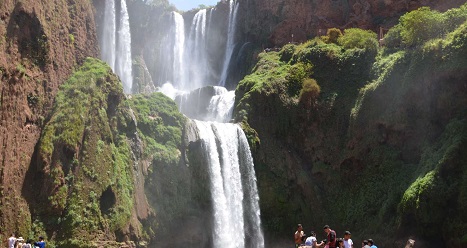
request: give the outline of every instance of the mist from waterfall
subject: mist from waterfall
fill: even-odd
[[[131,43],[131,37],[128,12],[127,7],[126,0],[120,0],[120,10],[117,15],[117,11],[116,0],[105,0],[104,27],[102,38],[100,43],[101,45],[101,58],[106,62],[107,62],[112,69],[120,78],[123,83],[124,93],[131,93],[132,85],[133,81],[132,70]]]

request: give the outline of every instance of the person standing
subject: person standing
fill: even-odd
[[[376,247],[378,246],[374,245],[374,241],[372,239],[368,239],[368,244],[370,247],[371,248],[378,248]]]
[[[353,242],[351,238],[351,234],[350,231],[345,231],[344,236],[344,247],[347,248],[354,248],[353,246]]]
[[[326,244],[329,248],[336,248],[336,232],[329,227],[329,225],[325,225],[324,227],[324,231],[325,231],[327,235],[327,239]]]
[[[298,223],[297,230],[294,235],[295,246],[296,248],[300,246],[302,243],[303,237],[305,236],[302,225]]]
[[[16,239],[15,234],[16,233],[12,233],[11,237],[8,239],[8,248],[15,248]]]
[[[336,241],[336,247],[339,248],[344,248],[344,240],[340,238],[339,237]]]
[[[33,242],[29,239],[28,239],[25,244],[23,244],[22,248],[32,248],[31,243]]]
[[[362,248],[370,248],[369,244],[368,246],[368,241],[367,240],[363,240],[362,244]]]
[[[36,246],[40,248],[45,248],[46,246],[46,244],[43,237],[41,235],[39,238],[39,241],[34,243],[34,246]]]

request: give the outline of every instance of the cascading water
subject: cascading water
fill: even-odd
[[[212,247],[244,248],[249,247],[260,248],[264,247],[264,239],[261,228],[259,199],[252,156],[245,135],[240,127],[235,124],[227,123],[231,120],[235,98],[235,93],[220,86],[211,86],[216,84],[208,75],[212,71],[209,66],[207,33],[211,26],[213,10],[202,9],[196,13],[186,36],[183,17],[174,11],[171,18],[172,26],[160,48],[169,51],[170,56],[163,61],[170,61],[162,65],[166,73],[162,76],[166,83],[159,89],[164,93],[176,101],[180,111],[194,120],[203,152],[203,156],[207,161],[211,192],[213,222]],[[238,6],[237,1],[231,0],[228,21],[228,34],[222,76],[224,85],[227,75],[227,71],[234,47],[234,38],[236,17]]]
[[[114,0],[106,0],[105,3],[104,24],[104,28],[102,38],[100,43],[101,51],[101,57],[113,70],[115,67],[116,45],[116,11],[115,4]]]
[[[213,235],[214,247],[220,247],[237,248],[250,247],[259,248],[264,247],[264,238],[262,234],[261,227],[259,205],[258,203],[259,199],[256,184],[256,178],[253,166],[253,162],[246,137],[241,128],[237,124],[195,121],[209,165],[209,170],[211,181],[211,192],[213,204],[214,226]]]
[[[118,37],[117,44],[117,53],[118,55],[116,61],[116,74],[120,76],[124,84],[124,91],[127,93],[131,93],[132,85],[132,69],[131,46],[131,37],[129,21],[129,17],[126,2],[126,0],[121,0],[121,5],[119,23],[119,29],[117,33]]]
[[[173,35],[174,35],[173,57],[174,57],[173,62],[172,75],[173,73],[173,81],[179,89],[184,87],[186,80],[186,70],[184,61],[185,57],[185,29],[184,20],[182,15],[176,12],[172,12],[172,16],[174,23],[173,29],[174,29]]]
[[[235,46],[234,42],[234,38],[236,30],[236,20],[238,8],[239,5],[236,0],[230,0],[229,17],[228,30],[227,35],[227,39],[226,50],[223,64],[221,78],[219,84],[221,86],[225,86],[227,80],[228,72],[233,51]]]
[[[193,19],[189,36],[186,47],[187,51],[185,61],[190,61],[188,66],[189,70],[189,84],[184,82],[182,89],[185,90],[190,90],[202,87],[207,85],[207,77],[206,73],[210,70],[207,69],[206,44],[206,21],[207,13],[206,9],[202,9],[196,13]]]
[[[120,11],[118,15],[118,24],[117,21],[117,8],[115,0],[105,0],[104,27],[101,43],[101,58],[108,63],[112,69],[121,79],[123,83],[125,93],[131,93],[133,77],[132,76],[131,40],[131,36],[129,22],[129,17],[127,9],[126,0],[120,0]]]

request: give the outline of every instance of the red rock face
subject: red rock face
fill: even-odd
[[[397,21],[400,16],[407,12],[418,8],[422,6],[429,6],[435,9],[444,10],[459,6],[465,2],[461,0],[450,0],[446,1],[426,0],[417,1],[405,0],[377,0],[373,1],[365,0],[262,0],[251,1],[244,0],[239,2],[242,8],[240,20],[244,20],[239,24],[244,26],[241,32],[246,35],[248,40],[260,41],[265,46],[271,46],[282,45],[291,42],[302,42],[308,39],[316,36],[325,34],[327,28],[339,28],[343,29],[353,27],[373,30],[378,33],[380,27],[386,29],[393,26]]]
[[[90,1],[37,1],[33,0],[21,1],[3,0],[0,5],[0,132],[0,169],[1,173],[0,182],[1,189],[0,196],[1,201],[0,220],[3,235],[8,235],[14,231],[26,234],[26,226],[30,224],[29,203],[24,199],[33,197],[39,193],[30,187],[31,183],[27,181],[27,175],[46,168],[36,168],[33,158],[33,152],[41,133],[43,124],[46,119],[59,86],[64,82],[71,73],[75,65],[79,64],[86,56],[98,56],[97,42],[92,7]]]

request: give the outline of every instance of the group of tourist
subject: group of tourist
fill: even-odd
[[[319,242],[316,237],[316,233],[312,230],[309,237],[307,237],[303,230],[302,224],[298,224],[297,230],[294,235],[295,243],[295,247],[308,248],[314,248],[318,247],[329,248],[356,248],[352,240],[350,231],[344,231],[344,238],[337,238],[336,232],[329,227],[329,225],[325,225],[323,229],[327,237],[323,240]],[[362,248],[377,248],[372,239],[362,241]]]
[[[46,244],[43,237],[41,236],[39,237],[39,241],[35,242],[31,241],[33,240],[27,240],[25,243],[25,240],[21,237],[16,238],[16,234],[14,232],[9,239],[8,237],[8,248],[45,248],[46,246]]]

